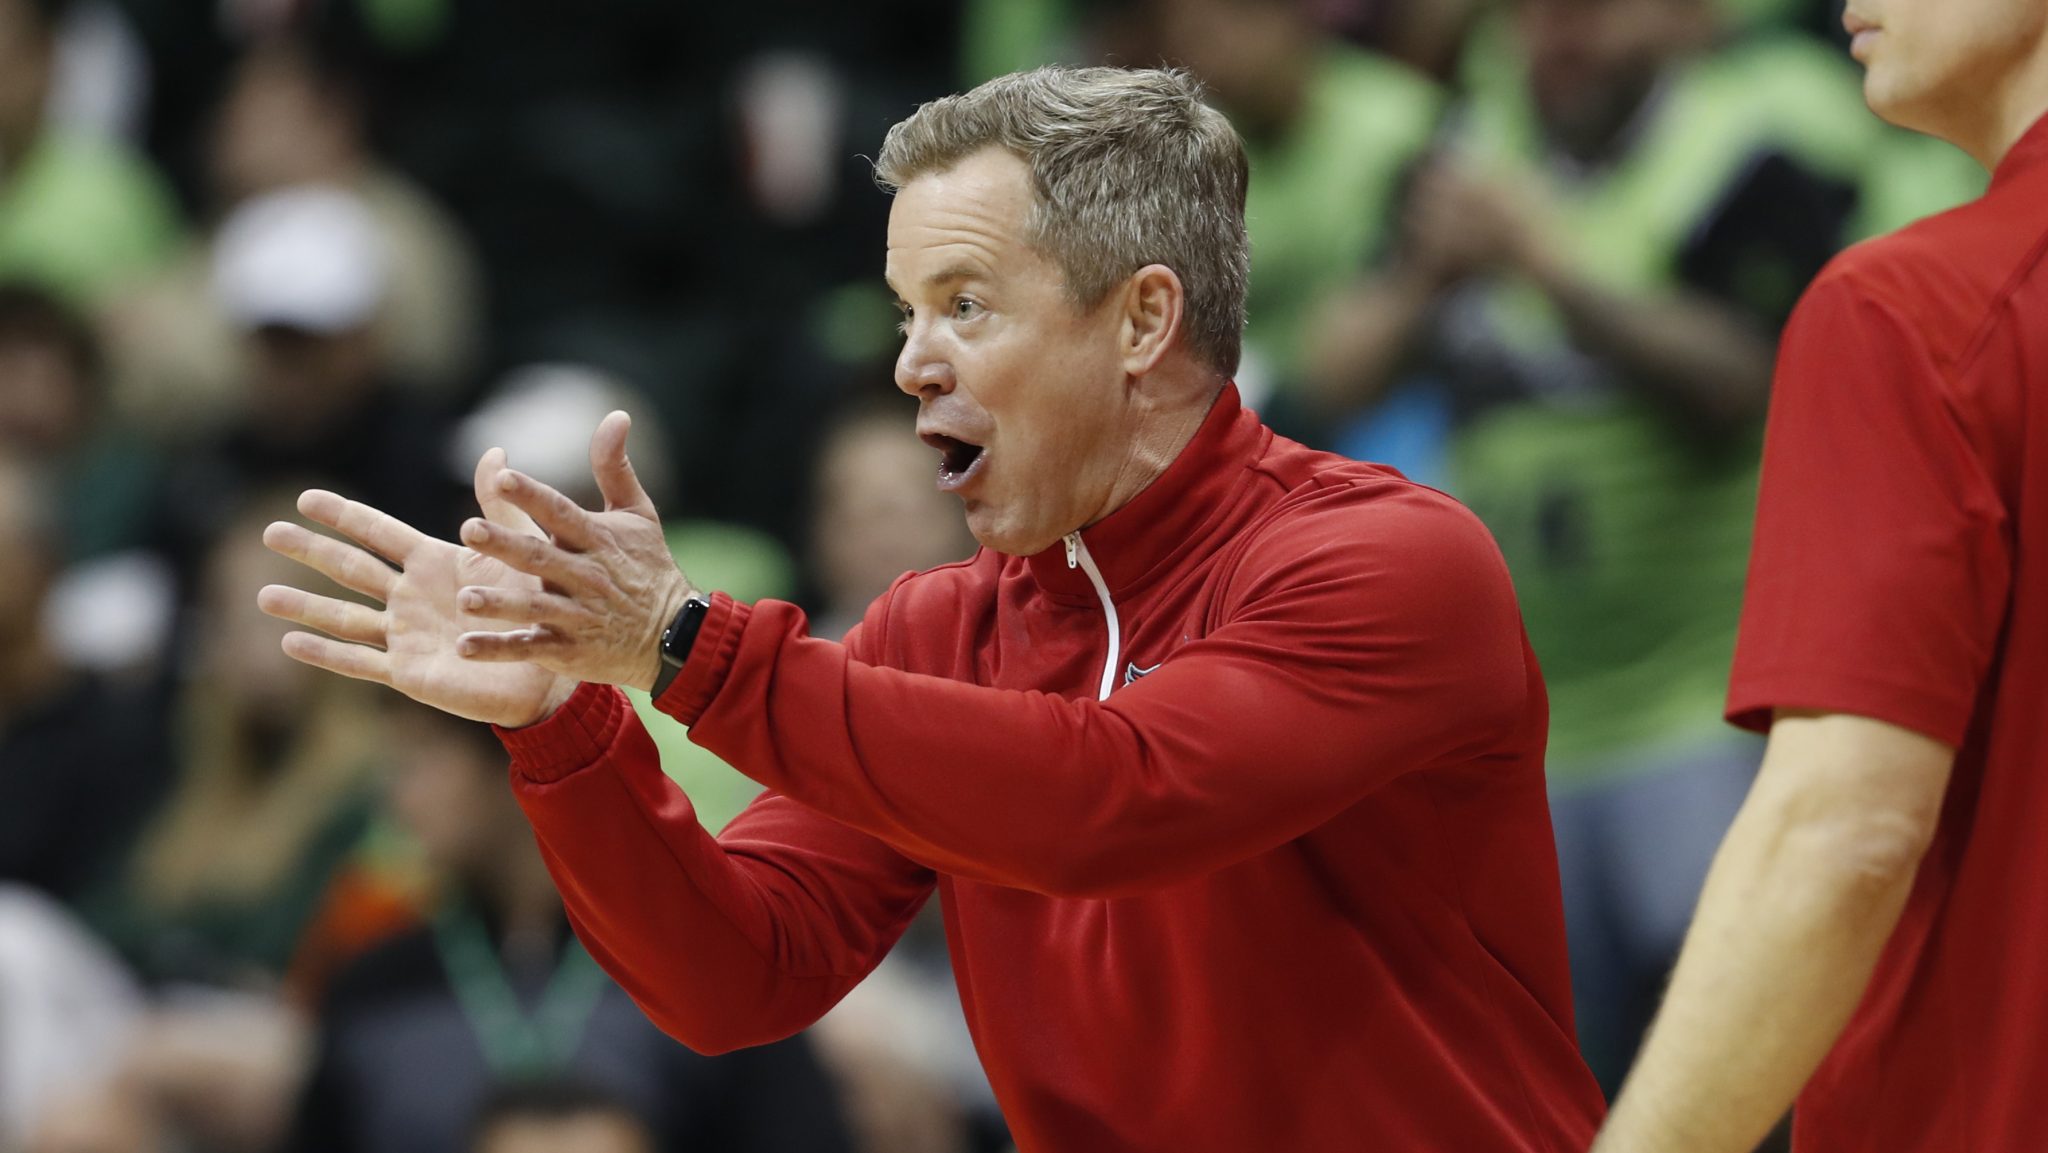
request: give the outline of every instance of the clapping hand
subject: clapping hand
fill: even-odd
[[[289,522],[272,523],[263,533],[266,546],[381,604],[380,609],[283,585],[266,585],[257,596],[262,611],[328,635],[294,631],[283,638],[284,651],[297,660],[333,672],[383,684],[451,714],[512,727],[528,725],[552,713],[575,689],[575,681],[531,662],[483,665],[463,660],[455,650],[458,636],[491,623],[458,609],[458,591],[471,585],[539,586],[539,581],[475,551],[432,538],[371,507],[320,489],[302,494],[298,509],[310,520],[343,533],[349,541],[333,539]],[[504,470],[505,454],[495,448],[479,461],[474,486],[482,511],[505,532],[531,536],[539,531],[530,518],[501,496],[496,482]]]
[[[462,526],[461,539],[470,549],[530,578],[524,582],[476,581],[459,590],[459,608],[486,621],[520,621],[525,628],[465,631],[457,640],[457,653],[471,661],[537,665],[578,680],[651,688],[661,668],[659,645],[664,629],[695,590],[672,558],[654,505],[637,478],[624,450],[631,419],[616,411],[602,420],[591,441],[591,465],[606,508],[593,513],[544,483],[509,468],[496,475],[493,494],[529,516],[547,536],[522,531],[493,517],[473,518]]]
[[[280,521],[265,530],[267,546],[382,604],[379,609],[278,584],[263,588],[257,600],[264,612],[324,633],[292,632],[283,640],[286,654],[316,667],[389,686],[445,712],[513,728],[549,717],[583,680],[650,687],[656,679],[660,633],[692,590],[668,552],[655,510],[624,455],[629,418],[617,412],[603,420],[592,440],[592,465],[608,508],[588,513],[551,487],[508,469],[502,450],[486,452],[475,473],[475,493],[483,515],[463,525],[463,546],[434,539],[373,508],[318,489],[303,494],[298,507],[308,519],[343,533],[347,542]]]

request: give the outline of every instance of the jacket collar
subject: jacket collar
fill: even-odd
[[[1214,524],[1228,512],[1246,467],[1259,456],[1272,436],[1255,414],[1243,408],[1234,383],[1226,384],[1196,434],[1163,473],[1125,505],[1080,532],[1081,539],[1100,570],[1113,599],[1120,599],[1162,572],[1171,570],[1185,553],[1200,546]],[[1095,595],[1086,573],[1069,564],[1065,539],[1026,560],[1035,582],[1055,600],[1094,604]]]
[[[2029,172],[2048,167],[2048,116],[2043,116],[2016,142],[1996,168],[1992,178],[1992,187],[1997,188]]]

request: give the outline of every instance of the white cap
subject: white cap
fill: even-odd
[[[358,197],[336,188],[308,185],[253,197],[236,208],[219,229],[214,243],[212,281],[213,295],[230,322],[243,329],[280,326],[331,335],[368,325],[383,302],[388,282],[387,253],[375,222]]]
[[[588,365],[561,362],[528,364],[505,375],[470,416],[459,424],[450,439],[448,461],[455,476],[468,480],[480,456],[492,446],[503,447],[514,467],[587,505],[602,502],[590,470],[588,445],[591,433],[609,412],[622,409],[636,414],[631,457],[643,486],[658,499],[668,490],[673,470],[650,406],[619,379]]]

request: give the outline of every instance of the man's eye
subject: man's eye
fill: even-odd
[[[954,319],[959,320],[971,320],[982,311],[982,307],[975,301],[963,297],[955,299],[954,308]]]
[[[914,317],[914,311],[910,306],[901,304],[897,306],[900,314],[900,318],[895,327],[899,334],[907,335],[910,324]]]

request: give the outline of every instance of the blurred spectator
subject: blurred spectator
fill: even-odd
[[[85,318],[42,289],[19,283],[0,285],[0,442],[41,462],[53,475],[65,513],[65,559],[101,556],[142,542],[148,537],[147,516],[160,468],[147,449],[107,417],[99,343]]]
[[[438,1151],[461,1147],[476,1110],[496,1082],[573,1074],[615,1093],[644,1120],[657,1148],[826,1153],[847,1148],[833,1094],[803,1038],[716,1058],[702,1058],[662,1035],[590,958],[572,933],[533,835],[505,784],[505,754],[488,728],[393,699],[390,705],[398,758],[389,796],[393,809],[445,882],[445,894],[427,924],[372,950],[338,976],[321,1012],[322,1054],[302,1104],[294,1150]]]
[[[867,1153],[952,1153],[985,1148],[1003,1125],[973,1047],[951,971],[937,903],[929,903],[882,964],[833,1009],[813,1030],[831,1067],[848,1090],[849,1117]],[[968,559],[977,549],[954,500],[936,487],[936,454],[915,436],[913,406],[899,396],[855,403],[833,419],[814,465],[808,565],[816,607],[813,633],[836,640],[857,624],[870,604],[902,575]]]
[[[25,883],[72,904],[116,873],[153,803],[162,796],[168,776],[161,718],[152,700],[131,687],[70,665],[53,649],[45,623],[49,594],[62,558],[60,519],[66,515],[48,478],[19,454],[0,444],[0,589],[7,590],[0,598],[0,791],[8,799],[0,808],[0,881]]]
[[[559,1080],[505,1084],[493,1092],[479,1111],[468,1147],[470,1153],[656,1153],[660,1147],[645,1121],[618,1098],[584,1082]]]
[[[915,408],[899,396],[894,403],[870,402],[843,413],[830,427],[814,465],[809,561],[817,607],[812,615],[814,635],[835,639],[842,637],[899,576],[970,558],[977,550],[953,499],[936,487],[936,454],[915,436]]]
[[[1303,0],[1150,0],[1159,55],[1198,74],[1245,139],[1252,170],[1246,208],[1255,269],[1247,304],[1250,317],[1237,381],[1246,398],[1289,432],[1295,384],[1314,306],[1381,250],[1403,174],[1427,147],[1435,130],[1442,96],[1421,74],[1328,37],[1310,19]]]
[[[1881,132],[1864,110],[1853,74],[1817,43],[1775,40],[1714,52],[1719,25],[1711,0],[1515,0],[1509,41],[1480,45],[1472,98],[1446,150],[1409,189],[1399,245],[1384,274],[1331,302],[1308,360],[1325,413],[1334,417],[1395,392],[1343,447],[1448,486],[1488,522],[1508,559],[1551,696],[1549,761],[1583,1049],[1610,1090],[1634,1048],[1677,947],[1712,850],[1743,795],[1760,746],[1720,724],[1720,699],[1732,650],[1776,332],[1805,284],[1849,237]]]
[[[64,0],[0,0],[0,276],[36,281],[79,303],[90,303],[161,265],[176,243],[180,225],[168,193],[146,162],[113,140],[52,124],[46,116],[55,71],[57,26]]]
[[[220,532],[219,512],[235,507],[237,494],[307,477],[443,536],[452,535],[466,491],[441,468],[448,427],[444,418],[402,385],[374,321],[391,290],[391,263],[385,240],[359,197],[334,187],[302,186],[266,194],[243,203],[217,231],[212,258],[210,294],[237,331],[249,361],[248,395],[241,417],[210,445],[187,454],[171,478],[176,497],[162,502],[170,546],[187,569],[194,549]]]
[[[344,190],[354,196],[376,230],[386,283],[374,310],[373,331],[395,382],[442,396],[468,384],[478,336],[478,286],[470,252],[457,226],[419,188],[371,156],[352,83],[300,41],[280,39],[259,42],[242,57],[215,117],[208,170],[212,203],[222,219],[253,197],[312,185]],[[211,245],[195,243],[174,266],[115,300],[111,312],[119,408],[132,419],[146,420],[158,437],[193,434],[231,418],[240,402],[247,366],[238,349],[234,326],[208,288]]]
[[[318,675],[281,653],[282,624],[248,609],[256,591],[293,567],[261,544],[264,524],[291,514],[290,497],[279,492],[243,503],[208,559],[192,639],[197,648],[178,705],[179,736],[177,785],[145,837],[130,867],[126,891],[111,895],[106,915],[115,939],[125,944],[151,977],[255,989],[272,988],[284,973],[333,870],[363,835],[376,766],[386,752],[369,686]]]
[[[1380,52],[1445,85],[1454,82],[1468,36],[1486,11],[1486,0],[1304,0],[1322,26],[1361,45]]]
[[[23,1149],[32,1135],[43,1134],[33,1148],[39,1153],[140,1153],[140,1146],[126,1143],[148,1128],[137,1116],[100,1117],[91,1135],[84,1112],[69,1105],[76,1096],[114,1074],[124,1048],[138,1026],[143,1008],[140,989],[110,952],[45,895],[0,882],[0,1149]]]

